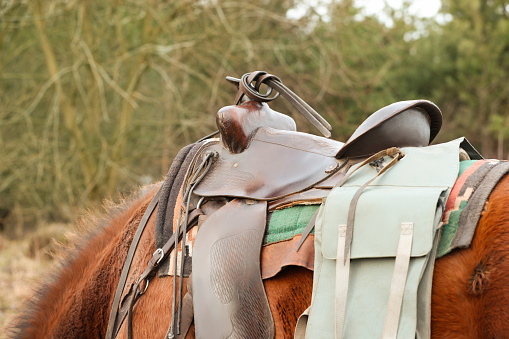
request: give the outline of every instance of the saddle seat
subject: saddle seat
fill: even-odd
[[[346,143],[295,131],[288,119],[280,118],[282,114],[271,110],[264,104],[249,102],[235,106],[229,106],[219,111],[217,119],[220,135],[220,143],[206,147],[207,150],[217,152],[218,156],[207,175],[194,191],[196,195],[204,197],[236,197],[272,201],[315,187],[332,187],[334,183],[330,179],[348,160],[356,162],[388,147],[427,146],[436,136],[441,126],[442,116],[438,107],[428,100],[412,100],[394,103],[375,112],[360,125]],[[238,135],[246,136],[238,139]],[[285,130],[279,129],[281,125]]]

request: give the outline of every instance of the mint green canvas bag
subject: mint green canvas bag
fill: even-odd
[[[350,250],[345,257],[345,227],[352,198],[362,185],[377,175],[377,171],[372,166],[366,165],[356,170],[342,186],[333,189],[320,208],[315,227],[315,256],[313,294],[307,324],[300,323],[296,332],[296,338],[305,333],[305,338],[430,338],[430,304],[433,267],[439,236],[438,230],[445,202],[456,179],[459,166],[459,146],[464,139],[461,138],[447,143],[419,148],[402,148],[403,158],[364,189],[357,202]],[[392,159],[388,156],[384,161],[388,163]]]

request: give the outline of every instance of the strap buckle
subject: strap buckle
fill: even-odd
[[[153,265],[158,266],[163,259],[164,259],[165,255],[164,250],[162,248],[158,248],[153,254],[153,258],[157,255],[155,254],[159,254],[160,257],[159,258],[155,263],[155,264]]]

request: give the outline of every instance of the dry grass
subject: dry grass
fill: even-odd
[[[58,244],[64,242],[66,238],[65,234],[71,227],[64,224],[50,224],[36,231],[26,235],[21,239],[14,240],[6,238],[3,234],[0,234],[0,329],[4,329],[10,322],[25,299],[30,296],[44,277],[46,272],[52,267],[53,255],[59,246]],[[0,337],[3,337],[5,331],[0,330]]]

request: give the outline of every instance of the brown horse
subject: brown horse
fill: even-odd
[[[26,304],[22,314],[15,320],[8,333],[14,338],[93,338],[104,337],[111,305],[122,267],[136,228],[157,187],[151,186],[140,192],[128,202],[107,211],[106,218],[85,221],[93,228],[76,243],[76,249],[68,253],[57,273],[53,274]],[[436,262],[433,281],[432,304],[432,338],[509,338],[509,245],[509,177],[505,177],[493,191],[483,213],[470,248],[454,251]],[[310,305],[312,285],[312,272],[302,267],[291,266],[264,282],[275,324],[276,338],[292,338],[298,316]],[[169,328],[171,313],[172,277],[153,279],[147,292],[137,303],[133,319],[133,334],[135,338],[163,338]],[[155,216],[153,214],[141,239],[130,270],[128,285],[142,272],[155,250],[154,231]],[[123,327],[119,333],[119,338],[125,338],[127,331]],[[194,337],[194,330],[192,326],[187,337]]]

